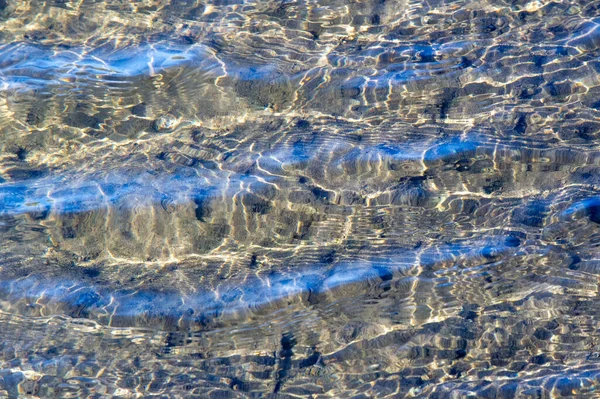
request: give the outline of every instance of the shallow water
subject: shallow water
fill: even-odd
[[[600,1],[559,1],[265,0],[160,1],[0,1],[0,397],[399,398],[597,397],[600,380],[600,312],[598,297],[600,266]]]

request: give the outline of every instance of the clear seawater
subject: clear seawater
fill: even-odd
[[[600,2],[587,0],[274,0],[110,0],[0,0],[0,398],[85,398],[514,398],[598,397],[600,393]]]

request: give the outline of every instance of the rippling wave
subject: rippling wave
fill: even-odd
[[[417,397],[596,397],[600,377],[597,306],[600,266],[600,145],[600,3],[594,1],[496,0],[478,1],[347,0],[73,1],[0,1],[0,396],[23,397],[386,398]]]

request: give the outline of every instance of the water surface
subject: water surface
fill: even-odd
[[[425,397],[437,398],[596,397],[600,376],[599,308],[600,238],[600,3],[592,1],[414,1],[410,0],[184,1],[8,1],[0,2],[0,395],[8,397],[388,398]]]

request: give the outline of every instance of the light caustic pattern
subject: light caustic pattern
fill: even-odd
[[[345,398],[462,397],[596,397],[600,381],[598,289],[600,228],[600,3],[593,1],[400,1],[394,0],[340,1],[24,1],[0,1],[0,396],[57,397]]]

